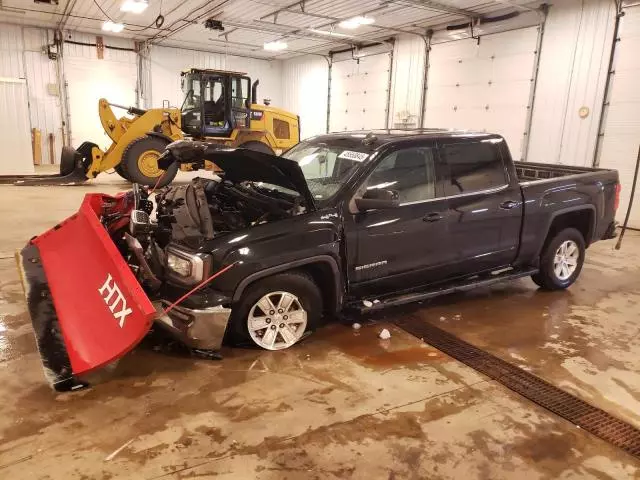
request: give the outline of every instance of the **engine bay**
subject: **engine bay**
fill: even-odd
[[[288,193],[282,190],[253,182],[236,183],[220,178],[211,179],[195,178],[189,184],[171,187],[157,194],[155,198],[157,227],[155,237],[161,248],[172,242],[184,243],[191,246],[195,246],[206,240],[238,230],[294,216],[305,212],[301,197],[294,192]]]

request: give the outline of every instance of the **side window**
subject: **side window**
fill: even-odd
[[[397,191],[401,203],[413,202],[431,199],[436,197],[435,188],[435,166],[433,148],[410,148],[397,151],[384,158],[377,166],[367,181],[366,186],[367,190],[379,188]]]
[[[448,178],[445,182],[445,195],[450,196],[498,187],[506,184],[507,180],[501,155],[496,144],[489,142],[468,143],[444,145],[441,149],[442,157],[449,170]]]

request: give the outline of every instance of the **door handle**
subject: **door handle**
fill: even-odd
[[[441,214],[436,212],[426,214],[423,218],[423,221],[429,222],[433,222],[441,220],[443,218]]]
[[[500,208],[503,209],[511,209],[517,207],[519,204],[519,202],[511,200],[509,200],[500,204]]]

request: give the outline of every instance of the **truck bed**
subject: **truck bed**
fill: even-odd
[[[521,182],[532,182],[562,177],[579,174],[599,172],[600,171],[606,171],[606,169],[560,165],[514,161],[518,179]]]

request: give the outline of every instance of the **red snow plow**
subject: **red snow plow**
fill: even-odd
[[[78,212],[50,230],[31,240],[17,256],[28,306],[45,371],[45,375],[56,390],[62,391],[84,386],[79,376],[108,364],[132,349],[150,329],[156,311],[109,234],[129,225],[128,217],[133,207],[133,196],[129,192],[115,197],[99,194],[87,194]],[[114,219],[113,223],[108,222],[109,217]]]

